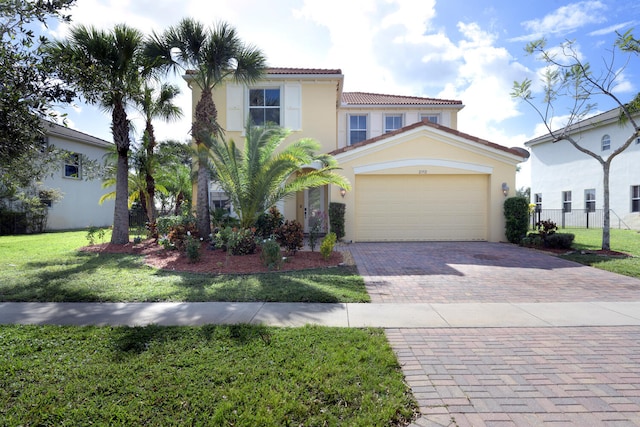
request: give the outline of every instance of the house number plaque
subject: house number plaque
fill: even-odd
[[[422,170],[418,170],[418,174],[420,175],[424,175],[428,174],[428,170],[424,169]]]

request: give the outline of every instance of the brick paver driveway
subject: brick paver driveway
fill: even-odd
[[[524,328],[478,328],[388,329],[387,336],[396,353],[422,413],[415,426],[640,426],[640,328],[632,326],[601,327]],[[640,301],[640,281],[568,262],[546,254],[505,244],[484,243],[432,242],[426,243],[358,243],[348,247],[365,281],[373,302],[405,303],[560,302],[591,301]]]

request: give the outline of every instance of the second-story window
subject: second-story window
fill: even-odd
[[[439,115],[437,114],[422,114],[421,116],[421,120],[427,119],[429,122],[437,124],[440,123]]]
[[[402,126],[402,115],[386,115],[384,119],[385,121],[385,127],[384,131],[385,133],[393,131],[401,128]]]
[[[81,179],[81,158],[80,154],[76,153],[71,153],[65,158],[64,165],[64,177],[66,178]]]
[[[601,149],[602,151],[606,151],[610,149],[611,147],[611,143],[610,136],[608,135],[604,135],[601,140]]]
[[[367,115],[349,115],[349,145],[352,145],[367,139]]]
[[[252,123],[259,126],[269,123],[280,125],[281,107],[280,92],[280,88],[271,88],[269,89],[250,89],[249,94],[249,112]]]

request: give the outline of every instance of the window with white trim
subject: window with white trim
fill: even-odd
[[[385,124],[384,132],[386,133],[402,128],[403,124],[402,125],[403,119],[402,115],[386,115],[384,119],[384,126]]]
[[[63,175],[65,178],[80,179],[81,177],[81,158],[80,154],[76,153],[70,153],[65,157],[63,169],[64,168]]]
[[[563,203],[562,208],[563,212],[571,212],[572,210],[572,192],[570,191],[563,191],[562,193],[562,197]]]
[[[586,189],[585,192],[585,211],[590,212],[595,212],[596,208],[596,190],[594,189]]]
[[[535,211],[537,212],[541,212],[542,208],[542,195],[543,194],[539,193],[534,194]]]
[[[635,186],[631,186],[631,212],[640,212],[640,185],[633,185]]]
[[[611,147],[611,143],[610,136],[607,134],[603,136],[601,140],[601,149],[602,151],[606,151],[610,149]]]
[[[349,115],[349,145],[352,145],[367,139],[367,115]]]
[[[252,124],[260,126],[269,123],[280,125],[281,111],[281,96],[279,88],[263,88],[259,89],[249,89],[249,114]]]
[[[427,119],[430,123],[434,123],[436,124],[440,123],[440,121],[439,114],[421,114],[421,120]]]

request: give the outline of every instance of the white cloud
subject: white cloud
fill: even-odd
[[[520,41],[533,40],[555,34],[562,35],[568,34],[588,24],[601,23],[606,21],[606,16],[604,12],[607,8],[603,2],[596,0],[590,0],[569,4],[561,7],[540,19],[536,19],[525,21],[521,24],[530,34],[512,39],[512,41]]]
[[[588,33],[589,36],[596,36],[607,35],[618,31],[623,29],[628,28],[635,24],[635,21],[627,21],[622,23],[616,24],[597,30]]]

